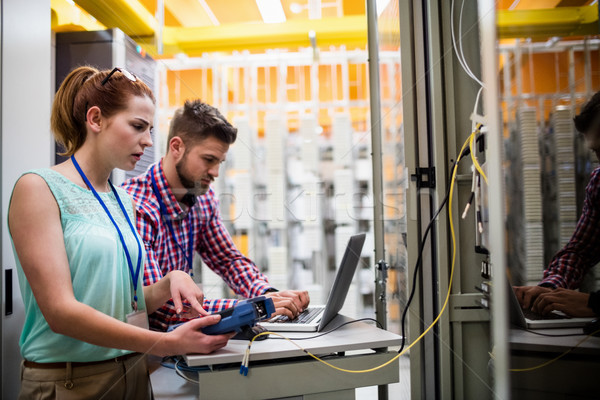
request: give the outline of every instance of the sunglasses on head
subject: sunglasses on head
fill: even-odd
[[[117,71],[124,75],[126,78],[133,82],[137,82],[137,78],[135,75],[128,71],[124,69],[119,67],[115,67],[101,82],[101,86],[104,86]],[[84,116],[84,120],[87,121],[87,115],[88,105],[86,101],[85,110],[86,108],[86,113]]]
[[[117,71],[121,73],[128,79],[133,82],[137,81],[137,77],[135,75],[128,71],[124,69],[119,67],[115,67],[101,82],[101,86],[104,86]]]

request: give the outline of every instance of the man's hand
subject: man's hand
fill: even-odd
[[[530,309],[537,298],[540,294],[552,291],[552,289],[550,288],[539,286],[515,286],[513,289],[520,304],[523,309]]]
[[[560,311],[572,317],[592,317],[595,315],[592,309],[588,307],[589,295],[588,293],[582,293],[578,291],[561,288],[557,288],[557,289],[542,293],[535,299],[532,306],[532,310],[540,314],[545,315],[555,310]]]
[[[167,274],[170,280],[170,291],[174,304],[177,313],[189,318],[195,317],[199,315],[207,316],[210,315],[202,306],[204,297],[203,293],[198,286],[188,274],[182,271],[172,271]],[[190,306],[183,305],[183,300],[187,300]]]
[[[272,315],[284,315],[291,319],[295,318],[300,313],[306,309],[310,301],[309,295],[307,291],[291,290],[285,290],[287,291],[275,292],[270,292],[263,294],[267,297],[272,298],[275,308],[275,313]]]

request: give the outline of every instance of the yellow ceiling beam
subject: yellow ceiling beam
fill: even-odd
[[[258,24],[241,23],[199,27],[163,27],[164,57],[180,52],[184,52],[192,57],[207,52],[245,50],[258,51],[273,48],[286,48],[293,49],[310,46],[308,31],[315,31],[318,47],[345,45],[350,48],[357,47],[364,48],[367,42],[366,15],[353,15],[340,18],[325,18],[318,20],[298,20],[292,19],[280,24]],[[600,34],[598,12],[598,4],[590,6],[572,7],[560,7],[551,9],[521,10],[498,10],[497,23],[499,38],[546,37],[558,36],[562,37]],[[117,27],[148,49],[149,53],[155,55],[154,37],[157,27],[157,21],[139,0],[74,0],[80,7],[96,19],[100,26],[110,28]],[[67,24],[79,26],[76,11],[65,5],[66,0],[50,0],[58,18],[57,26]],[[181,15],[185,5],[190,5],[189,0],[173,0],[171,6]],[[98,29],[98,26],[81,25],[87,30]],[[65,13],[71,17],[62,18]],[[390,28],[382,27],[385,31]]]
[[[278,24],[232,24],[210,27],[191,27],[183,28],[165,27],[163,31],[163,41],[166,50],[171,46],[175,46],[189,55],[197,55],[207,52],[245,50],[256,50],[274,48],[291,48],[310,47],[309,31],[315,31],[317,47],[345,45],[350,48],[357,47],[364,48],[367,42],[367,23],[365,15],[328,18],[317,20],[291,20]]]
[[[76,5],[66,0],[51,0],[51,8],[54,12],[51,14],[53,15],[51,28],[55,31],[82,30],[86,30],[90,31],[95,30],[104,30],[106,27]]]
[[[549,37],[557,36],[562,37],[591,35],[599,33],[598,3],[590,6],[574,7],[559,7],[551,9],[521,10],[498,10],[497,21],[498,35],[499,39],[510,38]]]
[[[85,10],[108,28],[119,28],[126,34],[134,39],[140,36],[150,36],[154,35],[157,27],[157,22],[154,16],[137,0],[74,0],[76,4]]]

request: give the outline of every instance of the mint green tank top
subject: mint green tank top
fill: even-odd
[[[116,229],[92,192],[77,185],[58,172],[50,169],[39,169],[27,172],[36,174],[44,179],[56,200],[60,211],[64,240],[75,298],[79,301],[119,320],[125,322],[127,314],[132,313],[133,286],[125,252]],[[20,350],[24,359],[41,363],[69,361],[73,362],[98,361],[117,357],[132,352],[126,350],[114,349],[93,345],[52,331],[41,312],[15,252],[20,289],[25,309],[25,321],[20,340]],[[138,254],[138,246],[129,226],[120,208],[113,192],[104,193],[98,192],[122,232],[135,270]],[[135,217],[132,202],[127,192],[120,188],[116,188],[117,192],[135,228]],[[141,253],[142,261],[137,287],[138,309],[146,309],[143,293],[142,279],[145,255]]]

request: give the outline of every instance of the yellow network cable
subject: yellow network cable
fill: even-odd
[[[337,370],[342,372],[353,373],[365,373],[374,371],[384,367],[388,365],[401,356],[402,353],[395,356],[388,361],[378,366],[369,369],[361,370],[350,370],[338,367],[318,357],[307,350],[303,348],[292,340],[280,334],[273,332],[261,332],[254,337],[248,345],[246,352],[249,358],[249,352],[252,342],[258,337],[263,335],[272,334],[280,337],[288,341],[308,355],[318,361],[325,364],[330,367]],[[246,371],[248,368],[247,364],[248,358],[246,358]]]
[[[510,372],[527,372],[539,369],[549,365],[555,362],[569,353],[574,349],[590,338],[592,336],[600,332],[600,330],[597,330],[581,339],[576,345],[570,348],[561,354],[554,358],[538,365],[531,367],[525,368],[521,368],[509,369]]]
[[[484,172],[475,155],[474,150],[474,143],[477,133],[479,133],[482,125],[478,124],[476,128],[472,133],[469,139],[469,146],[471,158],[473,163],[475,167],[486,183],[487,184],[488,182],[487,177]]]
[[[290,342],[305,353],[316,360],[325,364],[332,368],[342,372],[353,373],[366,373],[375,371],[388,365],[400,357],[416,344],[429,332],[442,316],[448,304],[452,285],[455,267],[456,253],[456,241],[452,213],[452,200],[458,165],[464,151],[475,136],[479,131],[482,125],[478,124],[476,128],[463,144],[453,168],[450,185],[448,211],[450,228],[453,247],[451,269],[448,291],[442,308],[435,319],[426,330],[405,349],[388,361],[378,366],[369,369],[359,370],[350,370],[337,367],[325,361],[306,350],[292,340],[282,335],[272,332],[262,332],[253,337],[249,343],[240,368],[240,373],[247,375],[251,344],[260,336],[271,334],[282,337]]]

